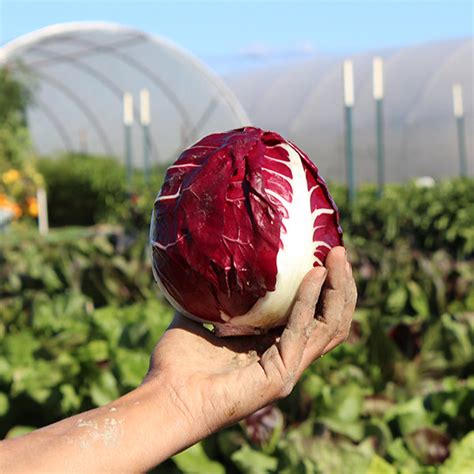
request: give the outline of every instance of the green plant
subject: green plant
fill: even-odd
[[[401,196],[419,196],[407,201],[396,219],[395,234],[387,233],[389,216],[376,213],[375,195],[368,191],[367,201],[361,198],[353,222],[341,202],[346,242],[351,257],[359,291],[358,307],[348,342],[322,358],[307,371],[289,398],[277,404],[284,421],[265,440],[250,436],[245,421],[211,437],[160,466],[157,472],[276,473],[430,473],[473,472],[471,420],[474,416],[474,318],[474,261],[468,242],[469,229],[463,229],[462,222],[470,226],[473,194],[463,195],[473,186],[471,181],[454,180],[440,185],[440,203],[425,189],[397,187]],[[173,313],[157,291],[152,279],[145,227],[138,236],[132,237],[119,226],[58,229],[41,238],[31,230],[3,235],[0,248],[0,434],[12,436],[106,402],[138,385],[147,368],[149,353],[171,319]],[[420,211],[430,198],[438,220],[449,214],[455,240],[449,240],[450,228],[433,234],[434,224],[424,228],[425,215]],[[456,208],[446,196],[459,197]],[[386,206],[396,198],[388,196],[381,201]],[[372,226],[371,219],[379,219],[379,226]],[[417,220],[412,203],[421,215]]]
[[[433,187],[419,187],[415,181],[405,184],[390,184],[385,187],[383,197],[379,199],[376,194],[376,187],[372,185],[363,185],[358,190],[355,203],[350,206],[347,199],[346,187],[331,184],[330,189],[340,210],[342,226],[345,232],[355,239],[355,244],[359,247],[373,244],[392,248],[402,239],[407,241],[412,249],[433,250],[443,248],[459,258],[474,255],[474,179],[458,178],[438,181]]]
[[[30,139],[29,132],[26,126],[25,114],[27,105],[32,101],[32,86],[25,70],[18,65],[12,69],[5,67],[0,69],[0,209],[7,209],[18,218],[25,214],[33,217],[37,216],[36,194],[37,188],[43,185],[42,176],[36,171],[36,157]]]
[[[39,162],[39,169],[45,180],[47,186],[49,215],[52,226],[81,225],[93,225],[99,223],[119,223],[130,228],[141,229],[143,225],[148,225],[151,211],[151,204],[159,189],[162,177],[161,168],[153,170],[151,185],[145,186],[143,182],[143,178],[139,170],[134,173],[131,190],[127,188],[124,168],[115,158],[82,154],[75,154],[69,153],[56,158],[42,158]]]

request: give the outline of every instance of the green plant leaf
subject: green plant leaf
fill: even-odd
[[[452,450],[451,455],[440,468],[439,474],[472,474],[474,471],[474,431],[470,431],[459,443],[457,443]]]
[[[277,458],[270,456],[258,451],[251,449],[248,445],[244,445],[243,447],[233,453],[231,457],[232,461],[236,464],[240,471],[247,474],[265,474],[270,473],[276,469],[278,464]]]
[[[413,308],[417,314],[423,317],[427,317],[430,313],[429,304],[427,297],[420,285],[414,281],[410,281],[407,285],[409,291],[410,299],[410,303]]]
[[[109,359],[109,350],[107,342],[103,340],[92,340],[79,350],[78,355],[82,361],[103,361]]]
[[[90,386],[90,395],[93,401],[96,406],[101,406],[106,404],[118,398],[119,394],[116,380],[111,372],[101,372],[98,378],[93,381]]]
[[[130,350],[123,348],[118,348],[117,352],[116,361],[119,373],[119,377],[120,383],[127,387],[134,388],[140,385],[148,369],[149,363],[149,357],[147,354]]]
[[[6,433],[5,437],[6,439],[10,439],[18,437],[33,431],[37,428],[30,426],[28,426],[19,425],[13,427]]]
[[[62,384],[59,389],[62,396],[61,403],[61,409],[64,414],[76,412],[80,408],[81,404],[81,398],[77,393],[73,385],[69,384]]]
[[[374,455],[368,467],[367,474],[397,474],[397,469],[391,465],[386,461],[378,455]]]
[[[421,428],[432,425],[432,417],[426,410],[424,406],[422,397],[416,397],[411,400],[394,406],[388,410],[385,416],[385,420],[389,422],[392,420],[396,421],[400,430],[403,435],[408,435],[409,433]]]
[[[225,474],[224,466],[217,462],[209,459],[203,448],[201,443],[197,443],[184,451],[172,457],[172,459],[182,472],[186,474],[204,473],[209,474]]]
[[[387,301],[387,308],[390,312],[399,314],[403,311],[406,305],[408,297],[407,291],[406,287],[401,286],[398,287],[389,294]]]
[[[9,400],[6,394],[2,392],[0,392],[0,417],[4,416],[8,411],[9,409]]]

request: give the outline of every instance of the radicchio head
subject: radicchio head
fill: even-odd
[[[150,235],[153,257],[153,273],[168,300],[183,314],[197,321],[213,323],[221,335],[256,333],[285,323],[304,275],[314,266],[323,265],[330,248],[343,243],[337,208],[316,166],[299,148],[276,133],[252,127],[209,135],[182,153],[176,162],[168,168],[161,191],[155,200]]]

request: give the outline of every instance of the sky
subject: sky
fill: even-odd
[[[473,36],[474,21],[473,0],[415,1],[336,1],[206,1],[103,1],[88,0],[76,1],[63,0],[47,1],[0,0],[0,45],[21,35],[42,27],[61,22],[98,20],[118,23],[168,38],[199,57],[219,72],[257,65],[287,57],[299,57],[311,54],[351,54],[366,50],[404,46],[442,39]]]

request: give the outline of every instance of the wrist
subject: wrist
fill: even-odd
[[[201,408],[195,401],[201,398],[196,391],[196,385],[190,382],[184,383],[167,374],[159,374],[145,380],[133,393],[134,403],[141,403],[143,412],[147,418],[147,423],[159,449],[160,457],[158,463],[190,446],[212,433]]]

